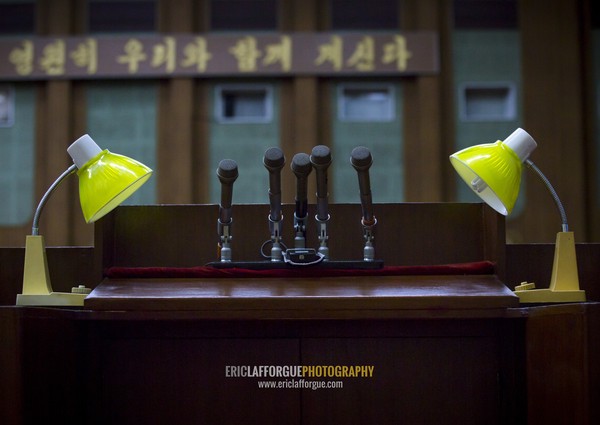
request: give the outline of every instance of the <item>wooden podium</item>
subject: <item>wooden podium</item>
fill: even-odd
[[[510,424],[527,423],[525,309],[519,308],[518,299],[503,283],[505,255],[504,219],[483,204],[384,204],[374,206],[377,220],[375,253],[385,266],[405,272],[384,276],[381,272],[306,277],[294,270],[284,276],[193,276],[207,263],[217,260],[217,205],[121,207],[96,224],[95,263],[104,276],[85,301],[84,309],[18,308],[2,309],[2,316],[11,322],[11,336],[18,347],[12,364],[25,365],[14,379],[22,396],[14,397],[23,423],[38,423],[51,417],[62,422],[97,424],[163,423],[382,424]],[[268,205],[235,205],[232,247],[234,261],[261,261],[260,245],[270,237],[267,223]],[[329,246],[332,260],[362,260],[363,241],[359,205],[332,205]],[[486,273],[444,273],[446,265],[489,264]],[[284,242],[293,241],[292,206],[284,205]],[[275,375],[286,367],[305,367],[314,374],[297,377]],[[373,372],[368,376],[335,375],[345,367],[364,367]],[[241,377],[238,371],[256,368],[276,373]],[[316,247],[316,229],[309,219],[308,246]],[[317,367],[334,375],[314,376]]]

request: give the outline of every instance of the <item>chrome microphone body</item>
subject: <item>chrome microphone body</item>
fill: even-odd
[[[308,214],[307,209],[308,204],[307,191],[307,180],[309,175],[312,170],[312,166],[309,155],[305,153],[298,153],[292,158],[291,168],[296,177],[296,194],[295,201],[294,224],[295,237],[294,242],[295,248],[306,248],[306,219]]]
[[[229,159],[225,159],[220,162],[216,172],[221,184],[221,201],[219,207],[218,230],[219,240],[218,249],[221,262],[230,262],[232,257],[231,252],[231,241],[232,237],[231,230],[231,226],[233,221],[232,216],[232,206],[233,184],[238,176],[238,167],[236,161]]]
[[[328,210],[328,199],[327,176],[327,170],[331,163],[331,156],[330,149],[324,145],[318,145],[313,148],[310,157],[310,161],[316,173],[317,193],[317,212],[315,217],[318,229],[319,251],[323,255],[325,260],[329,260],[328,235],[327,227],[330,217]]]
[[[271,147],[264,153],[263,163],[269,174],[269,190],[270,212],[268,217],[272,243],[271,254],[271,261],[283,261],[283,254],[281,246],[281,230],[283,218],[281,204],[281,170],[285,163],[285,158],[281,149],[277,147]]]
[[[363,234],[365,241],[365,245],[363,251],[363,255],[364,261],[373,261],[375,256],[373,241],[375,237],[374,232],[374,228],[377,221],[373,213],[372,197],[370,185],[369,169],[373,162],[371,153],[367,147],[360,146],[352,149],[350,162],[357,172],[358,178],[360,197],[362,209],[362,215],[361,222],[363,229]]]

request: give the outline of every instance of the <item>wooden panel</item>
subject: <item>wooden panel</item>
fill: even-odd
[[[121,312],[98,312],[32,308],[5,310],[18,319],[15,328],[22,332],[23,351],[16,352],[29,365],[23,380],[24,419],[32,423],[47,419],[94,424],[115,423],[164,423],[175,415],[181,423],[240,423],[245,420],[254,423],[321,423],[339,418],[348,423],[423,423],[444,417],[443,423],[464,423],[467,412],[486,423],[500,423],[505,416],[509,424],[522,415],[522,411],[500,412],[501,399],[513,395],[513,387],[503,385],[502,378],[512,366],[503,362],[500,354],[507,342],[506,329],[493,320],[421,320],[279,321],[161,320],[152,312],[145,312],[145,319]],[[259,389],[260,378],[227,378],[225,368],[232,365],[290,365],[370,365],[374,366],[372,378],[343,378],[343,389]],[[68,396],[72,404],[68,410],[51,408],[62,396]],[[303,381],[314,381],[315,377],[306,376]]]
[[[178,423],[197,423],[208,424],[227,423],[300,424],[300,399],[297,391],[282,389],[263,389],[258,387],[258,379],[226,377],[226,367],[242,365],[299,365],[299,340],[291,338],[273,339],[182,338],[154,335],[143,337],[132,335],[125,337],[115,328],[109,328],[94,339],[94,362],[86,377],[91,378],[90,397],[86,400],[92,405],[86,423],[100,424],[113,423],[125,424],[130,423],[161,424],[172,422],[175,417]],[[142,335],[147,333],[141,325]]]
[[[77,423],[83,416],[85,407],[83,387],[87,356],[85,352],[86,347],[81,340],[82,323],[44,311],[28,315],[25,310],[18,310],[17,328],[20,333],[19,349],[22,380],[23,423],[31,424],[49,421],[69,423]],[[66,400],[72,400],[68,407],[64,404]],[[56,408],[61,405],[65,408]]]
[[[303,423],[318,424],[342,423],[347,424],[431,424],[435,423],[454,424],[476,423],[495,424],[500,423],[498,400],[500,395],[498,383],[499,363],[497,357],[498,343],[494,338],[481,336],[447,338],[417,338],[309,339],[303,340],[302,362],[306,364],[325,365],[370,365],[374,367],[372,377],[342,379],[343,388],[308,391],[303,392]]]
[[[193,115],[194,101],[194,80],[190,78],[177,78],[160,81],[157,114],[158,129],[157,158],[157,203],[188,203],[193,201],[193,158],[192,154],[194,135]],[[159,1],[159,29],[163,32],[177,32],[181,33],[192,32],[194,28],[193,2],[189,0],[178,0],[169,2]]]
[[[405,79],[403,85],[404,107],[404,115],[405,179],[405,200],[410,202],[433,201],[439,201],[443,199],[442,190],[442,172],[444,168],[442,161],[442,115],[441,106],[442,88],[440,75]],[[427,30],[440,31],[440,14],[443,10],[437,0],[403,1],[401,18],[403,30]]]
[[[2,377],[0,383],[0,422],[6,425],[15,425],[22,424],[23,403],[22,394],[23,389],[22,370],[22,353],[20,345],[18,320],[14,312],[5,308],[0,308],[0,341],[2,341],[0,348],[0,370],[2,370]]]
[[[488,260],[497,262],[501,277],[504,266],[503,218],[483,204],[460,204],[446,203],[436,204],[417,203],[413,204],[374,204],[374,211],[378,221],[375,231],[375,258],[383,260],[386,265],[427,265]],[[142,266],[191,267],[217,261],[217,227],[218,205],[191,205],[165,206],[122,206],[96,224],[96,247],[104,268],[112,266]],[[261,243],[270,239],[267,217],[269,205],[233,205],[232,252],[234,261],[254,261],[263,260],[260,254]],[[329,244],[331,260],[362,260],[364,241],[362,232],[360,204],[334,204],[330,206]],[[286,204],[283,208],[284,218],[282,232],[283,242],[292,245],[293,231],[293,206]],[[317,231],[313,221],[309,219],[307,233],[307,247],[317,247]],[[315,211],[313,203],[309,207],[309,217],[314,217]]]
[[[519,17],[521,37],[524,129],[528,131],[539,145],[531,158],[550,180],[564,204],[571,228],[578,232],[580,241],[587,241],[587,229],[585,225],[585,179],[582,161],[585,143],[583,117],[583,94],[579,6],[581,1],[557,0],[550,4],[543,0],[519,1]],[[560,230],[560,217],[552,199],[541,181],[533,173],[527,172],[526,207],[522,216],[515,219],[515,225],[519,227],[524,242],[552,242],[556,232]],[[552,46],[551,50],[541,46]]]
[[[550,306],[531,309],[527,323],[527,375],[528,397],[528,422],[534,424],[589,424],[588,385],[587,328],[586,324],[585,307],[581,305],[567,305],[563,306]]]
[[[159,99],[158,111],[159,131],[157,153],[157,203],[187,203],[192,202],[193,194],[192,190],[194,181],[192,176],[193,164],[193,157],[191,153],[193,149],[193,130],[192,113],[194,102],[194,81],[190,79],[172,79],[161,83],[159,90]]]

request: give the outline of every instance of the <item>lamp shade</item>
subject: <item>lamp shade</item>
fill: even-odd
[[[470,147],[457,152],[450,156],[450,161],[459,175],[479,197],[499,213],[506,215],[511,213],[518,197],[523,163],[538,144],[522,129],[518,129],[503,142],[499,141]]]
[[[152,173],[151,169],[137,161],[125,156],[113,153],[107,150],[101,150],[87,134],[76,141],[67,149],[78,169],[80,202],[84,217],[87,223],[96,221],[114,209],[146,182]]]

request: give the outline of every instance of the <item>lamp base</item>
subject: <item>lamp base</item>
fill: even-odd
[[[92,290],[82,285],[72,288],[72,293],[64,292],[57,292],[53,291],[49,274],[45,248],[44,239],[41,235],[28,235],[26,239],[23,282],[23,294],[17,294],[16,305],[23,305],[50,306],[83,306],[85,298]]]
[[[87,294],[60,292],[52,292],[49,294],[18,294],[16,302],[17,305],[54,306],[83,306]]]
[[[534,289],[536,284],[530,283],[524,283],[516,287],[514,293],[518,295],[521,303],[551,303],[574,302],[585,302],[586,298],[585,291],[579,289],[579,283],[574,236],[573,232],[558,232],[556,240],[553,267],[551,280],[549,288],[545,289]]]
[[[548,289],[528,289],[518,290],[519,286],[517,286],[514,292],[519,298],[520,303],[555,303],[578,302],[586,302],[585,290],[579,290],[559,291]]]

